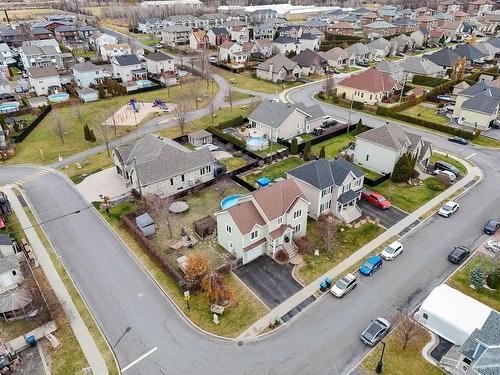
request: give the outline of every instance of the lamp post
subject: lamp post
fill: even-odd
[[[349,129],[351,121],[351,117],[353,106],[354,98],[354,94],[352,94],[351,99],[350,109],[349,114],[347,126],[347,134],[349,134]]]
[[[116,347],[122,339],[127,333],[131,331],[131,327],[126,327],[126,328],[123,334],[119,337],[117,341],[113,347],[113,349],[116,348]]]
[[[406,82],[406,78],[403,84],[403,88],[402,86],[400,97],[399,100],[399,104],[401,104],[403,94]]]
[[[384,341],[381,341],[381,343],[383,346],[380,359],[378,363],[376,368],[376,372],[377,374],[381,374],[382,373],[383,365],[383,358],[385,350],[386,345]]]

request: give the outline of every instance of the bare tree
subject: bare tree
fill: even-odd
[[[196,109],[198,109],[201,87],[201,81],[198,77],[194,77],[196,78],[189,84],[189,91],[192,98],[195,103]]]
[[[411,313],[402,311],[398,314],[396,318],[395,329],[393,335],[399,339],[401,344],[404,351],[410,343],[415,339],[418,334],[419,326],[417,322],[413,317]]]
[[[324,83],[324,90],[327,96],[328,95],[333,95],[333,92],[335,87],[335,83],[334,79],[332,75],[328,75]]]
[[[83,114],[81,108],[80,102],[75,102],[72,107],[73,110],[79,121],[82,126],[83,124]]]
[[[61,139],[62,144],[65,144],[64,138],[66,133],[66,126],[59,114],[58,110],[54,110],[53,113],[53,122],[52,129],[56,135]]]
[[[230,179],[226,177],[219,179],[214,186],[214,190],[220,195],[218,196],[224,196],[229,188],[233,187],[234,185]]]
[[[208,101],[207,105],[210,115],[212,124],[214,120],[215,105],[215,94],[209,91],[207,94],[208,94]]]
[[[111,155],[109,145],[109,125],[108,121],[104,121],[102,124],[97,126],[97,129],[101,137],[105,143],[108,157],[112,156]],[[115,135],[116,133],[116,124],[115,126]]]
[[[233,108],[233,91],[230,85],[226,93],[226,95],[228,102],[230,106],[230,109],[232,112]]]
[[[173,229],[176,225],[175,214],[171,213],[169,209],[170,206],[173,202],[173,198],[171,197],[162,198],[156,195],[150,194],[145,197],[145,208],[155,220],[159,228],[159,233],[163,233],[168,234],[168,238],[172,238],[173,234]],[[161,237],[160,241],[164,239]]]
[[[321,235],[321,237],[325,245],[327,251],[332,249],[333,247],[337,232],[337,228],[331,215],[321,215],[319,218],[319,228]]]
[[[176,104],[173,112],[176,119],[182,135],[185,133],[186,121],[187,112],[188,112],[186,104],[184,102],[180,102]]]

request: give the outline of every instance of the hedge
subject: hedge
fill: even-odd
[[[447,82],[449,81],[446,79],[435,77],[431,77],[420,75],[414,75],[412,82],[419,85],[435,87],[443,84]]]
[[[359,110],[363,110],[364,106],[364,103],[357,101],[353,101],[352,104],[352,108],[355,109]]]
[[[206,130],[220,138],[240,148],[241,149],[246,149],[246,143],[241,140],[235,137],[225,133],[222,131],[214,127],[208,127]]]
[[[223,129],[231,127],[236,127],[241,125],[244,124],[244,119],[241,115],[236,117],[235,117],[219,123],[220,124],[216,127],[219,129]]]

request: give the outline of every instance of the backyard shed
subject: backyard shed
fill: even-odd
[[[80,98],[83,102],[88,102],[95,101],[99,100],[98,91],[91,88],[82,88],[77,91]]]
[[[188,140],[190,144],[196,147],[212,143],[212,134],[207,131],[203,129],[196,131],[188,134]]]
[[[441,337],[457,345],[462,345],[472,333],[476,329],[480,329],[493,309],[451,287],[444,284],[433,289],[429,295],[424,301],[415,315],[418,321],[430,330]]]
[[[40,97],[35,97],[29,98],[27,99],[29,103],[29,104],[32,108],[36,108],[46,106],[48,105],[47,97],[43,96],[38,96]]]
[[[153,236],[155,233],[155,225],[153,220],[149,214],[145,213],[135,218],[136,223],[142,232],[146,237]]]
[[[212,216],[207,216],[203,218],[198,220],[193,223],[196,234],[202,239],[203,239],[216,233],[217,222],[216,219]]]

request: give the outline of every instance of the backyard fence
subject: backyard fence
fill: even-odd
[[[52,109],[52,105],[47,105],[35,120],[29,125],[19,134],[12,137],[15,143],[20,143],[36,128],[45,117],[49,114]]]
[[[371,187],[374,187],[387,180],[390,178],[390,174],[386,174],[374,180],[371,179],[365,176],[364,181],[365,184]]]

